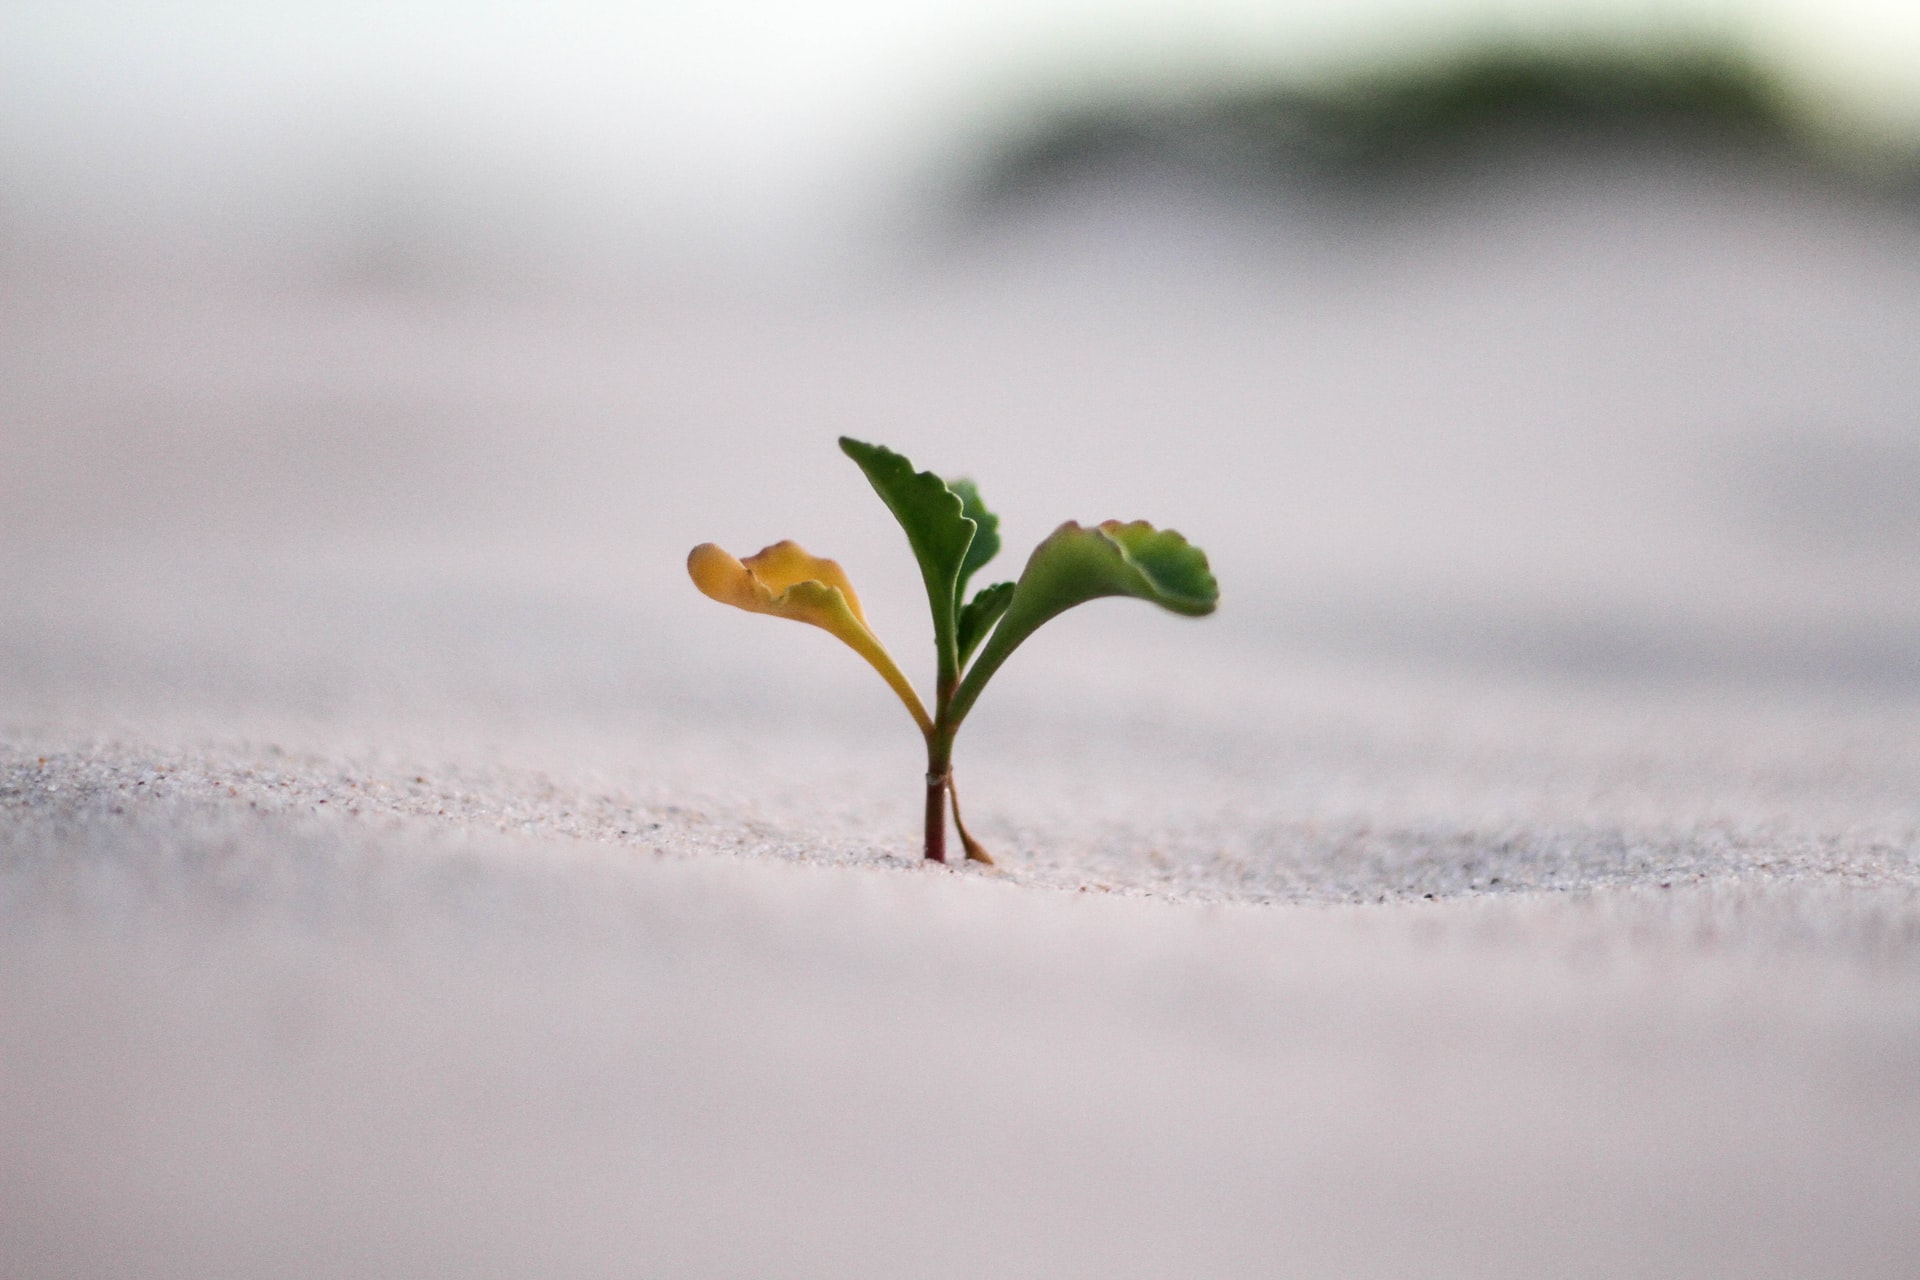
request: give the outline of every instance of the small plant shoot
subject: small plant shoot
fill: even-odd
[[[693,548],[687,562],[694,584],[708,597],[742,609],[805,622],[831,632],[871,664],[907,708],[926,741],[925,857],[946,862],[946,812],[950,809],[967,858],[990,864],[993,860],[963,825],[951,771],[954,737],[986,685],[1014,650],[1043,624],[1075,605],[1106,596],[1133,596],[1186,616],[1204,616],[1215,609],[1219,592],[1203,552],[1172,530],[1159,530],[1144,522],[1064,523],[1034,549],[1017,581],[993,583],[967,595],[972,578],[1000,551],[999,522],[970,480],[945,481],[886,448],[843,437],[839,447],[856,463],[900,523],[921,570],[931,608],[936,654],[935,694],[931,712],[868,625],[856,592],[837,562],[813,556],[791,540],[776,543],[741,561],[711,542]]]

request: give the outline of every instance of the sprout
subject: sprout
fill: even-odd
[[[693,581],[707,596],[736,607],[810,623],[831,632],[865,658],[900,696],[927,743],[925,856],[945,862],[945,816],[951,809],[967,858],[991,864],[990,855],[965,831],[953,785],[951,759],[955,734],[987,683],[1012,652],[1042,624],[1073,606],[1104,596],[1133,596],[1195,618],[1213,612],[1219,594],[1204,553],[1176,533],[1142,522],[1064,523],[1035,548],[1017,582],[998,582],[967,596],[970,579],[1000,551],[999,524],[969,480],[945,481],[888,449],[843,437],[839,446],[857,463],[904,530],[923,575],[931,607],[937,662],[932,715],[868,625],[854,589],[836,562],[812,556],[790,540],[777,543],[742,561],[710,543],[693,548],[687,564]]]

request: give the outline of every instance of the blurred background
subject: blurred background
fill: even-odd
[[[1197,150],[1210,140],[1199,126],[1220,108],[1292,93],[1364,104],[1433,133],[1472,133],[1491,121],[1458,113],[1421,120],[1414,83],[1497,56],[1525,62],[1718,62],[1727,77],[1752,76],[1776,127],[1869,164],[1876,150],[1910,148],[1920,124],[1920,15],[1891,0],[1568,0],[1300,0],[1161,0],[882,4],[836,0],[802,6],[567,3],[229,4],[200,0],[105,3],[20,0],[0,35],[0,167],[7,262],[15,270],[240,276],[333,284],[556,287],[630,293],[691,273],[795,271],[873,262],[925,232],[1015,150],[1066,128],[1152,115]],[[1287,121],[1241,119],[1248,156],[1216,155],[1216,169],[1289,162]],[[1588,107],[1611,124],[1660,106],[1658,90],[1623,77]]]
[[[1063,518],[1145,517],[1183,529],[1212,552],[1226,591],[1216,666],[1296,655],[1583,682],[1704,682],[1875,699],[1920,689],[1920,11],[1888,0],[1700,0],[1696,3],[1178,0],[666,5],[15,1],[0,32],[0,499],[16,669],[203,669],[217,686],[402,652],[395,688],[485,653],[483,682],[533,670],[586,706],[633,685],[631,635],[649,636],[651,666],[720,688],[761,638],[734,618],[685,610],[684,548],[710,538],[743,552],[788,535],[850,563],[889,636],[924,628],[905,555],[832,441],[842,431],[891,443],[936,471],[974,474],[1020,548]],[[167,635],[193,635],[198,658],[162,657]]]

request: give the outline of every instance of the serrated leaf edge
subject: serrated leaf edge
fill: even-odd
[[[996,671],[1019,645],[1052,618],[1090,600],[1112,596],[1132,596],[1186,616],[1205,616],[1217,606],[1218,588],[1204,552],[1173,529],[1162,530],[1145,521],[1108,520],[1091,527],[1067,520],[1041,541],[1030,555],[1006,610],[956,691],[949,714],[949,723],[956,730]],[[1016,619],[1014,632],[1009,630],[1007,620],[1020,603],[1019,593],[1047,549],[1061,538],[1088,534],[1098,537],[1094,546],[1107,551],[1149,587],[1150,595],[1119,589],[1094,591],[1049,609],[1029,622]],[[1122,538],[1174,538],[1180,549],[1192,552],[1208,594],[1198,595],[1170,588],[1161,576],[1149,572],[1132,554]]]

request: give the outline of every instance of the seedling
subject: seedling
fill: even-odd
[[[945,481],[886,448],[842,437],[839,446],[861,469],[903,528],[923,575],[932,613],[937,666],[932,714],[871,630],[852,586],[837,562],[813,556],[791,540],[776,543],[741,561],[710,542],[691,550],[688,571],[700,591],[724,604],[816,625],[840,638],[875,668],[911,713],[926,742],[925,857],[946,862],[945,813],[950,806],[967,858],[991,864],[992,859],[963,826],[950,763],[956,733],[987,683],[1011,653],[1041,625],[1073,606],[1105,596],[1134,596],[1187,616],[1208,615],[1216,606],[1218,590],[1203,552],[1172,530],[1158,530],[1146,522],[1064,523],[1037,546],[1017,581],[994,583],[967,597],[969,581],[1000,550],[999,524],[970,480]]]

